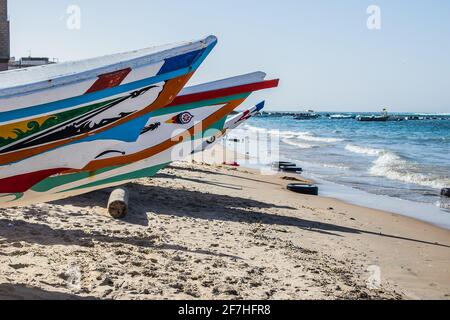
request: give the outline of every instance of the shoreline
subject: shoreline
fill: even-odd
[[[387,195],[382,195],[368,192],[368,191],[337,183],[323,178],[319,178],[308,172],[303,172],[302,175],[291,175],[294,177],[300,177],[309,181],[313,184],[319,185],[320,189],[319,196],[338,200],[350,204],[370,209],[382,211],[391,214],[395,214],[429,224],[446,230],[450,230],[450,222],[445,217],[446,214],[450,215],[449,209],[444,209],[440,207],[435,203],[417,202]],[[210,154],[203,159],[208,163],[221,164],[220,160],[222,157],[230,161],[238,161],[242,166],[257,173],[268,168],[256,165],[254,166],[246,166],[245,162],[249,158],[227,146],[223,146],[218,150],[210,151]],[[303,161],[292,159],[285,161],[291,161],[295,163],[300,167],[304,168]]]
[[[331,198],[352,205],[396,215],[407,218],[446,230],[450,230],[450,224],[438,220],[439,216],[443,216],[447,213],[435,205],[427,203],[418,202],[382,195],[373,194],[366,191],[357,189],[350,187],[341,185],[330,181],[322,180],[318,181],[320,185],[325,186],[323,193],[331,195],[321,195],[322,197]],[[344,196],[336,196],[336,194],[340,194],[349,189],[353,192]],[[434,217],[430,220],[430,216],[426,217],[431,211]],[[421,213],[417,213],[414,211],[420,207]],[[428,213],[422,213],[426,209]],[[369,200],[364,198],[369,196]],[[387,201],[384,203],[381,201]]]
[[[8,299],[235,299],[292,299],[450,299],[450,231],[414,219],[344,203],[336,199],[306,196],[289,192],[285,187],[289,181],[282,178],[287,175],[265,176],[248,169],[186,161],[175,163],[153,178],[140,179],[129,184],[131,212],[124,220],[113,220],[107,216],[105,207],[110,189],[100,191],[48,204],[0,210],[0,297]]]
[[[368,192],[341,185],[336,184],[330,181],[316,179],[316,178],[284,172],[280,172],[273,176],[276,177],[286,177],[289,179],[282,179],[289,183],[294,183],[318,185],[320,189],[317,198],[332,201],[339,202],[343,204],[360,208],[363,210],[369,210],[381,213],[387,215],[394,215],[433,227],[446,231],[450,231],[450,227],[448,228],[442,225],[436,224],[429,221],[418,218],[388,209],[381,209],[351,201],[335,196],[332,192],[326,191],[331,195],[324,195],[322,187],[328,184],[334,184],[343,189],[347,189],[378,198],[390,198],[387,196],[382,196],[368,193]],[[256,175],[260,175],[259,170],[254,168],[241,166],[241,169]],[[403,201],[415,204],[414,202],[396,198],[391,198],[395,201]],[[423,204],[426,206],[432,206],[428,204]],[[416,203],[420,205],[421,203]]]
[[[450,219],[449,202],[443,199],[442,210],[439,206],[441,201],[440,193],[442,188],[449,186],[448,165],[440,155],[440,148],[449,145],[446,140],[448,125],[432,131],[436,123],[431,121],[419,129],[414,122],[364,125],[358,122],[344,121],[334,121],[327,118],[318,121],[294,121],[289,117],[269,117],[267,118],[254,118],[241,128],[234,132],[235,136],[248,137],[255,142],[261,139],[261,145],[265,146],[267,140],[278,139],[280,159],[295,162],[314,178],[330,181],[329,185],[336,184],[360,191],[366,192],[365,196],[357,204],[368,206],[367,203],[372,194],[379,198],[372,207],[378,208],[378,203],[394,202],[389,209],[386,205],[381,209],[403,214],[415,213],[415,217],[450,229]],[[404,133],[411,145],[395,139],[387,144],[383,137],[388,132],[396,137]],[[342,200],[356,202],[346,197]],[[401,201],[388,201],[393,199],[401,199]],[[414,211],[410,209],[417,203]],[[406,207],[402,213],[402,206]],[[422,131],[420,135],[415,134]]]

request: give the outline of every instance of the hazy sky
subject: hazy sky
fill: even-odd
[[[57,0],[9,0],[12,37],[12,55],[21,56],[33,55],[55,57],[61,61],[78,59],[141,48],[155,45],[201,38],[212,33],[219,38],[219,44],[195,76],[193,83],[208,81],[260,70],[268,73],[269,77],[279,77],[282,81],[279,89],[253,95],[249,102],[254,103],[261,99],[267,99],[267,110],[301,110],[305,109],[351,111],[376,111],[387,105],[393,111],[450,112],[450,0],[417,1],[395,0],[372,1],[360,0],[312,0],[308,1],[292,0],[267,1],[263,0],[174,0],[170,1],[156,0]],[[67,29],[68,5],[78,5],[81,9],[81,30]],[[367,29],[367,7],[377,5],[381,10],[381,30]]]

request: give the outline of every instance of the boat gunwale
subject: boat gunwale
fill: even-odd
[[[28,95],[39,91],[57,88],[62,86],[76,84],[87,80],[96,78],[100,75],[119,71],[128,68],[137,68],[152,65],[167,59],[175,57],[186,53],[204,49],[217,43],[217,38],[211,35],[203,39],[190,42],[184,42],[179,45],[173,44],[174,47],[162,51],[150,53],[149,54],[124,61],[96,68],[86,70],[78,73],[74,72],[67,74],[62,74],[52,79],[42,80],[9,87],[0,88],[0,100],[16,96]],[[0,74],[0,77],[10,74],[28,71],[33,68],[47,69],[56,66],[62,69],[61,65],[69,65],[75,63],[83,64],[82,63],[114,57],[152,49],[157,50],[157,47],[143,49],[80,60],[61,63],[7,71]]]
[[[30,119],[44,113],[49,114],[74,109],[86,105],[95,101],[102,101],[106,99],[119,94],[133,91],[133,90],[157,83],[171,80],[177,77],[183,76],[193,71],[195,71],[214,47],[217,41],[214,41],[201,50],[205,50],[192,64],[174,71],[152,76],[147,78],[124,84],[111,88],[100,91],[51,102],[19,109],[0,112],[0,120],[2,124],[6,124],[23,120]],[[63,104],[67,104],[69,105],[60,106]]]

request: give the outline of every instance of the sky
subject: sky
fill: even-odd
[[[17,57],[32,55],[56,58],[60,61],[75,60],[180,41],[199,39],[211,34],[219,38],[218,45],[197,72],[190,83],[195,84],[257,71],[265,71],[269,78],[280,78],[280,88],[254,93],[245,106],[266,100],[266,109],[276,111],[297,111],[311,109],[318,111],[378,111],[385,107],[394,112],[450,112],[450,0],[415,1],[399,0],[313,0],[307,1],[297,0],[261,1],[251,0],[129,0],[125,1],[97,0],[38,0],[9,0],[9,13],[11,24],[11,54]],[[67,23],[72,16],[66,12],[71,4],[80,7],[80,29],[68,28]],[[379,16],[367,11],[371,5],[379,7]],[[376,28],[368,29],[368,19]]]

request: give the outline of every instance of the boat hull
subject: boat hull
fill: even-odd
[[[364,122],[387,122],[389,119],[389,117],[356,117],[357,121]]]
[[[113,148],[102,148],[109,150],[96,153],[96,158],[80,170],[71,170],[57,176],[44,179],[39,183],[29,186],[29,190],[22,192],[4,192],[0,197],[0,207],[7,207],[48,201],[73,196],[73,192],[67,190],[72,188],[87,189],[90,184],[97,183],[100,189],[104,183],[97,182],[106,181],[118,175],[123,175],[133,169],[130,165],[144,161],[168,150],[172,150],[177,145],[182,142],[185,137],[197,137],[198,133],[203,131],[203,127],[209,127],[219,122],[235,109],[239,105],[254,91],[277,86],[278,81],[261,81],[257,83],[247,83],[237,86],[201,92],[194,92],[180,96],[170,106],[151,113],[145,126],[136,142],[115,144]],[[178,123],[173,121],[188,112],[190,116],[188,123]],[[181,132],[174,135],[177,130]],[[193,118],[197,123],[192,122]]]
[[[18,87],[0,89],[0,165],[16,162],[68,144],[72,144],[88,138],[94,140],[95,136],[167,105],[171,103],[215,45],[216,38],[209,38],[190,45],[160,53],[142,57],[141,65],[136,67],[136,60],[125,61],[109,67],[88,72],[87,79],[79,80],[76,75],[62,84],[43,87],[29,83],[25,88]],[[110,73],[98,73],[113,67],[118,68],[126,68]],[[1,77],[14,77],[16,73],[7,74]],[[59,82],[58,78],[49,80]],[[148,59],[151,64],[144,64]],[[146,103],[142,97],[147,97]],[[34,69],[29,72],[34,73]]]
[[[29,190],[22,194],[0,195],[0,207],[7,207],[54,201],[82,194],[107,187],[120,185],[137,178],[152,176],[172,162],[181,159],[190,154],[193,146],[192,140],[203,138],[201,126],[193,130],[194,126],[175,124],[176,128],[180,133],[174,135],[172,144],[160,152],[136,162],[124,165],[106,167],[92,171],[84,171],[54,176],[46,179],[35,185]],[[216,121],[211,119],[224,118],[236,108],[245,99],[239,99],[226,104],[202,107],[196,110],[186,109],[195,118],[200,120],[199,124],[214,126],[215,123],[221,123],[220,119]],[[157,145],[151,131],[146,134],[142,135],[139,144],[132,146],[136,153],[153,150]],[[172,119],[179,111],[154,119],[161,122],[165,119]],[[182,136],[186,138],[182,140],[178,138]],[[144,146],[148,144],[148,149]],[[139,147],[147,149],[139,149]]]

